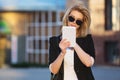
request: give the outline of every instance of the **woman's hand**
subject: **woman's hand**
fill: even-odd
[[[57,74],[59,70],[61,65],[64,58],[64,56],[66,52],[66,47],[67,49],[70,45],[70,42],[66,39],[62,39],[59,44],[59,46],[61,50],[60,54],[55,61],[52,62],[49,67],[51,72],[54,74]]]
[[[65,54],[66,53],[66,49],[70,46],[70,42],[66,39],[62,39],[59,44],[59,48],[60,47],[63,54]]]

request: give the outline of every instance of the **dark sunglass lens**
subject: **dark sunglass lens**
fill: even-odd
[[[73,22],[75,19],[71,16],[68,17],[68,18],[70,22]]]
[[[76,23],[77,25],[81,25],[83,22],[81,20],[77,20]]]

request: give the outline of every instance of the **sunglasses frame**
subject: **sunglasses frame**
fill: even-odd
[[[75,20],[75,23],[79,26],[81,26],[83,22],[84,21],[82,21],[78,19],[77,20],[72,16],[68,16],[68,21],[70,22],[74,22]],[[70,18],[71,18],[71,19],[70,20]]]

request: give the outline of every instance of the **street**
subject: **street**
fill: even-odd
[[[50,73],[48,68],[4,68],[0,69],[0,80],[50,80]],[[92,68],[95,79],[96,80],[120,80],[120,67],[116,67],[102,66],[98,66],[96,67],[97,66],[93,67]]]

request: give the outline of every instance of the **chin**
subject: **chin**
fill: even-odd
[[[73,27],[77,27],[75,26],[70,26]]]

